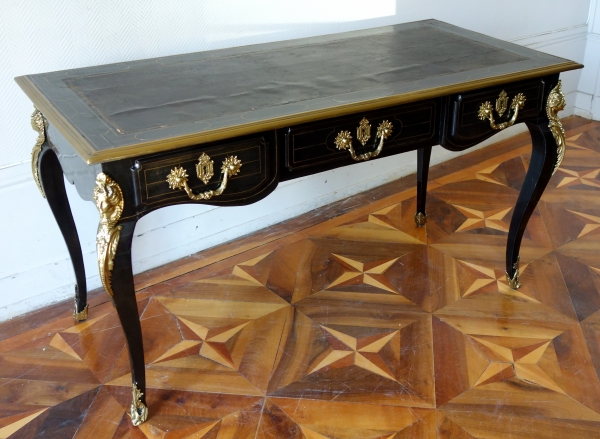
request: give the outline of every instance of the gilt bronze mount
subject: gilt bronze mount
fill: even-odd
[[[148,414],[148,409],[146,405],[141,401],[143,394],[138,387],[136,383],[132,383],[132,402],[130,408],[130,415],[132,422],[133,426],[139,426],[147,420]]]
[[[426,214],[425,214],[421,212],[417,212],[414,217],[415,222],[418,227],[421,227],[425,225],[427,221],[427,219]]]
[[[198,201],[205,200],[209,200],[214,196],[222,195],[227,186],[228,180],[230,176],[234,176],[238,174],[242,165],[241,161],[235,156],[229,156],[222,162],[221,171],[223,178],[221,184],[217,189],[194,194],[188,183],[188,179],[189,177],[186,170],[182,167],[177,167],[173,168],[167,177],[166,181],[171,189],[183,189],[191,200]]]
[[[561,122],[557,114],[559,111],[563,110],[566,104],[565,96],[562,90],[562,82],[560,79],[556,86],[550,93],[548,97],[546,110],[549,121],[549,126],[557,145],[557,159],[554,167],[553,174],[558,170],[564,158],[566,147],[565,132]]]
[[[196,170],[197,176],[204,184],[208,184],[208,183],[214,174],[213,168],[214,162],[206,153],[201,153],[203,154],[199,157],[199,161],[196,165]]]
[[[358,155],[356,153],[352,144],[352,136],[350,132],[346,130],[339,132],[334,141],[335,145],[338,150],[348,150],[351,156],[354,161],[366,161],[379,155],[384,147],[384,140],[388,138],[392,133],[393,125],[385,119],[378,127],[376,137],[380,139],[380,141],[376,149],[373,151]],[[365,117],[361,121],[357,130],[357,137],[364,146],[370,137],[370,130],[371,126]]]
[[[31,153],[32,160],[31,163],[34,180],[42,196],[46,199],[46,196],[41,183],[38,165],[39,157],[42,147],[46,140],[46,131],[48,123],[41,112],[36,107],[31,117],[31,126],[38,134],[36,141]]]
[[[512,111],[512,115],[509,120],[499,124],[497,124],[493,114],[494,110],[491,103],[487,101],[481,104],[479,109],[478,116],[480,120],[484,120],[489,119],[490,127],[495,130],[502,130],[514,125],[518,117],[519,111],[524,107],[526,100],[524,93],[519,93],[514,97],[510,106]],[[507,109],[508,97],[507,93],[503,90],[496,102],[496,111],[499,117],[502,117]]]
[[[98,265],[101,281],[108,294],[112,297],[114,295],[111,282],[111,272],[113,269],[113,261],[116,253],[122,227],[117,225],[123,211],[124,205],[124,200],[122,191],[118,184],[102,172],[97,175],[96,184],[93,194],[93,198],[97,208],[100,213],[100,221],[96,240]]]
[[[521,285],[520,283],[519,274],[519,265],[520,257],[517,257],[517,261],[515,263],[513,267],[514,272],[512,278],[508,272],[506,272],[506,277],[509,287],[515,290],[519,289]]]

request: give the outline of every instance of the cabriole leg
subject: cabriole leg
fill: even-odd
[[[134,286],[131,259],[131,246],[136,222],[135,218],[118,224],[123,211],[124,201],[122,191],[117,183],[104,173],[100,173],[97,177],[93,197],[100,214],[100,222],[97,235],[97,254],[100,277],[105,289],[112,299],[122,326],[127,343],[132,374],[132,403],[130,409],[130,414],[133,424],[137,426],[146,421],[148,414],[146,403],[145,363],[141,328]]]
[[[561,164],[565,151],[565,134],[557,113],[565,107],[565,98],[559,80],[556,86],[549,94],[546,108],[547,118],[543,118],[534,123],[527,123],[532,139],[532,154],[530,164],[514,211],[509,230],[506,253],[506,276],[510,287],[517,290],[520,286],[519,273],[519,255],[522,238],[528,222],[551,177]]]
[[[112,271],[113,301],[126,337],[132,374],[132,403],[130,409],[130,414],[133,424],[137,426],[146,421],[148,414],[146,399],[145,365],[142,334],[134,286],[131,261],[131,244],[135,226],[135,221],[123,224],[114,261],[114,266]]]
[[[417,211],[414,218],[417,226],[420,227],[426,224],[426,202],[427,190],[428,174],[432,147],[426,147],[418,150],[417,190]]]
[[[88,312],[86,279],[81,246],[66,192],[62,169],[55,152],[51,148],[45,147],[39,153],[36,164],[39,175],[40,186],[54,216],[65,241],[72,263],[76,279],[75,294],[75,306],[73,317],[78,322],[86,320]]]

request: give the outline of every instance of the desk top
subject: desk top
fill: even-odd
[[[486,36],[434,20],[418,22],[302,39],[165,57],[18,77],[16,81],[43,114],[67,139],[88,164],[111,161],[216,140],[392,105],[415,101],[580,68],[580,64]]]

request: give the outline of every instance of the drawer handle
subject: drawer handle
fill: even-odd
[[[348,131],[343,131],[339,132],[335,140],[336,147],[340,150],[349,150],[352,159],[356,161],[365,161],[378,156],[381,152],[384,144],[384,140],[388,138],[392,133],[393,127],[391,123],[385,120],[378,126],[376,138],[380,138],[379,144],[375,150],[364,154],[356,155],[355,151],[352,145],[352,134]],[[361,121],[357,130],[357,137],[362,144],[364,146],[370,137],[370,132],[371,126],[365,117]]]
[[[497,125],[494,118],[492,105],[488,100],[480,105],[478,116],[480,120],[489,119],[491,128],[495,130],[501,130],[513,126],[518,116],[519,110],[523,108],[525,104],[526,98],[523,93],[519,93],[512,100],[510,107],[513,112],[512,116],[508,121],[498,124]],[[508,96],[504,90],[500,94],[499,98],[496,101],[496,111],[501,118],[507,110],[508,100]]]
[[[166,180],[168,182],[170,189],[184,189],[190,199],[195,201],[208,200],[215,196],[221,195],[226,188],[228,182],[228,178],[238,174],[242,165],[241,161],[235,156],[229,156],[222,162],[221,173],[224,175],[222,181],[219,187],[215,190],[211,190],[200,193],[196,195],[188,185],[188,176],[186,170],[182,167],[176,167],[172,169]],[[200,159],[200,164],[205,165],[206,161],[205,154],[203,154]]]

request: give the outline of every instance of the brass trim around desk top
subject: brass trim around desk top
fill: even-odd
[[[318,109],[274,118],[264,121],[250,122],[231,127],[208,130],[203,132],[172,137],[167,140],[154,140],[116,148],[105,151],[95,151],[82,135],[65,119],[27,77],[20,77],[15,80],[51,124],[59,130],[88,165],[113,161],[154,153],[167,151],[182,147],[205,143],[299,124],[344,115],[449,95],[455,93],[462,93],[481,88],[489,87],[563,72],[583,68],[581,64],[570,61],[545,67],[457,83],[440,87],[435,87],[403,94],[340,105],[334,108]]]

